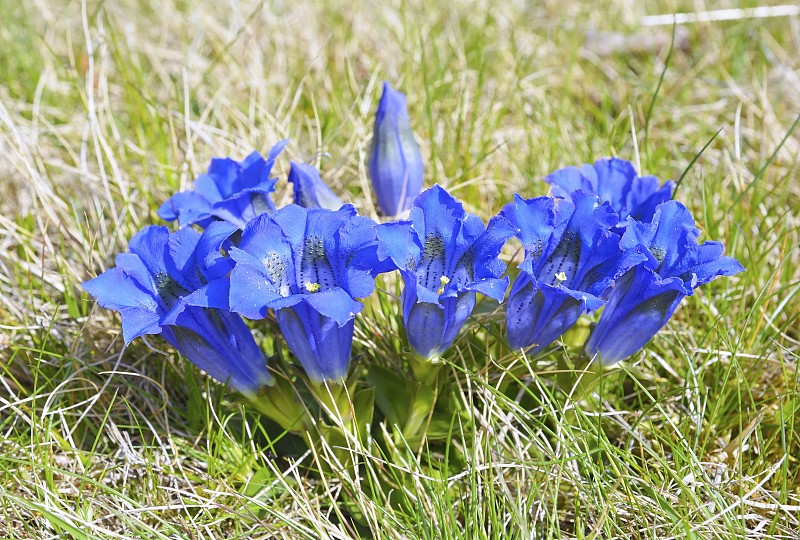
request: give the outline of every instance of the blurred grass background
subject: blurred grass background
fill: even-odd
[[[643,26],[645,15],[766,6],[760,2],[646,1],[439,2],[265,1],[190,2],[162,0],[82,2],[0,0],[0,487],[0,538],[797,538],[800,533],[800,436],[798,429],[800,246],[800,19],[798,15],[685,24]],[[485,344],[496,322],[471,324],[447,359],[463,386],[462,398],[480,418],[475,430],[454,430],[451,448],[428,449],[388,462],[377,447],[359,448],[361,469],[308,474],[310,454],[275,444],[256,418],[157,339],[140,340],[124,351],[117,316],[96,308],[77,285],[109,267],[135,231],[158,220],[154,209],[174,191],[187,188],[214,155],[243,156],[291,136],[286,157],[314,162],[334,189],[368,215],[375,215],[364,164],[381,80],[405,92],[426,165],[426,184],[440,183],[486,220],[517,192],[528,197],[548,192],[540,178],[555,168],[613,155],[634,161],[641,173],[682,180],[676,196],[691,209],[706,239],[721,240],[748,272],[711,284],[686,301],[666,329],[639,355],[605,377],[601,392],[585,398],[558,385],[557,366],[569,355],[559,351],[536,361]],[[356,364],[393,364],[402,350],[395,304],[383,300],[359,322]],[[510,397],[497,389],[513,377],[520,393]],[[276,199],[285,203],[291,196],[282,180]],[[285,178],[288,158],[276,169]]]

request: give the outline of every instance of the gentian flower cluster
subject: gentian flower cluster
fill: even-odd
[[[553,194],[563,200],[574,200],[586,193],[592,193],[624,220],[610,229],[618,238],[618,248],[629,256],[624,274],[614,276],[613,286],[605,288],[601,295],[605,307],[584,348],[587,355],[608,365],[621,361],[641,349],[667,322],[683,298],[718,276],[730,276],[745,270],[737,260],[722,255],[722,243],[711,241],[700,244],[698,238],[700,234],[688,209],[680,203],[671,199],[675,186],[673,182],[660,183],[656,177],[639,177],[630,162],[612,158],[597,161],[593,166],[568,167],[555,172],[544,179],[553,186]],[[644,259],[633,261],[643,255]]]
[[[547,197],[525,200],[518,196],[500,211],[500,215],[506,217],[519,231],[518,235],[525,249],[525,258],[510,293],[507,309],[507,333],[509,345],[513,348],[532,347],[531,353],[541,351],[577,322],[580,315],[596,310],[604,304],[603,295],[622,274],[646,258],[639,249],[620,250],[620,237],[610,230],[617,224],[618,216],[608,203],[600,203],[596,195],[580,190],[572,193],[570,200]]]
[[[131,239],[128,253],[117,254],[115,267],[84,283],[83,288],[98,299],[100,306],[121,312],[125,343],[145,334],[159,334],[184,356],[213,377],[244,393],[253,393],[272,380],[263,355],[241,317],[220,306],[207,308],[208,302],[201,300],[209,294],[209,277],[220,271],[219,267],[203,267],[198,252],[209,238],[202,240],[199,233],[188,227],[171,234],[166,227],[149,226]],[[203,308],[194,303],[207,304]]]
[[[708,282],[718,276],[729,276],[745,270],[740,263],[731,257],[722,256],[723,247],[721,243],[711,241],[700,244],[698,240],[699,232],[689,211],[678,201],[669,201],[658,206],[651,221],[647,223],[639,222],[629,217],[627,227],[621,241],[622,248],[643,249],[648,256],[646,260],[626,273],[613,288],[607,305],[586,344],[586,354],[598,358],[605,364],[613,364],[629,356],[643,347],[666,323],[684,297],[693,294],[695,288]]]
[[[296,203],[277,209],[270,197],[277,184],[271,169],[288,140],[274,145],[265,158],[255,151],[240,162],[229,158],[213,159],[206,173],[195,179],[193,189],[172,195],[157,211],[165,221],[178,220],[178,232],[157,226],[146,227],[130,241],[129,252],[117,255],[116,266],[82,285],[104,307],[120,311],[125,342],[146,334],[158,334],[211,376],[250,396],[273,381],[264,357],[242,317],[255,320],[273,317],[289,349],[312,381],[341,380],[348,374],[356,316],[363,309],[360,300],[374,293],[376,275],[398,269],[403,280],[402,312],[408,343],[417,360],[442,356],[453,344],[474,311],[478,293],[502,303],[510,281],[500,255],[507,240],[516,235],[525,250],[505,306],[506,337],[510,347],[534,354],[544,351],[584,315],[603,309],[582,350],[589,357],[611,365],[639,351],[667,322],[683,298],[716,277],[733,275],[744,270],[734,258],[723,256],[720,242],[699,243],[699,232],[689,211],[672,197],[675,184],[639,176],[629,162],[614,158],[555,171],[544,179],[552,186],[552,196],[527,199],[518,195],[486,224],[437,184],[423,192],[423,161],[407,113],[405,96],[386,83],[378,107],[367,167],[381,213],[388,217],[408,213],[408,219],[377,224],[340,199],[312,166],[292,161],[288,176]]]

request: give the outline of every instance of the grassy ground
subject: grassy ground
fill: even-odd
[[[691,24],[678,28],[670,55],[671,27],[640,27],[641,16],[714,7],[753,7],[753,2],[626,1],[442,2],[403,1],[384,8],[360,0],[195,3],[178,0],[80,3],[0,0],[0,457],[0,538],[182,538],[797,538],[800,534],[800,398],[797,367],[800,356],[800,127],[800,20],[796,17]],[[477,418],[473,426],[452,425],[450,443],[413,452],[400,445],[389,459],[377,443],[349,448],[361,467],[331,467],[329,447],[307,452],[288,436],[276,442],[264,422],[155,338],[123,348],[118,317],[94,306],[77,284],[107,268],[135,230],[156,221],[156,206],[203,171],[212,155],[242,156],[289,136],[291,159],[314,159],[331,185],[367,214],[374,214],[364,165],[380,81],[386,79],[404,91],[426,161],[426,182],[448,186],[472,210],[487,218],[516,192],[529,196],[547,193],[539,177],[556,168],[613,154],[639,163],[642,172],[682,181],[676,195],[692,210],[706,238],[721,240],[748,272],[713,283],[685,302],[666,329],[640,355],[604,376],[594,392],[582,394],[573,374],[560,372],[571,356],[561,349],[533,360],[485,341],[500,328],[495,316],[473,322],[446,359],[461,386],[458,396]],[[371,305],[357,328],[357,365],[403,366],[396,305]],[[391,428],[375,419],[375,440],[392,440]],[[622,47],[607,51],[608,37],[610,32]],[[328,460],[326,475],[309,472]],[[290,200],[284,181],[277,200]],[[284,179],[288,159],[278,165]]]

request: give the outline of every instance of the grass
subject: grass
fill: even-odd
[[[189,3],[177,0],[65,3],[0,0],[4,21],[0,34],[0,537],[19,538],[796,538],[800,533],[800,446],[798,374],[800,331],[800,167],[798,21],[796,17],[691,24],[679,28],[670,53],[670,28],[641,28],[640,16],[699,9],[703,2],[544,2],[537,5],[400,1],[382,8],[357,1]],[[588,393],[567,349],[529,359],[496,343],[502,326],[487,304],[444,360],[459,386],[449,397],[473,413],[440,426],[449,442],[414,447],[377,416],[366,438],[307,449],[194,369],[158,339],[138,340],[124,349],[117,316],[94,306],[77,284],[108,267],[136,230],[157,220],[154,209],[174,191],[187,187],[214,155],[242,156],[290,135],[289,157],[315,161],[332,187],[369,215],[375,213],[364,168],[380,81],[386,79],[407,93],[413,123],[425,157],[427,183],[440,182],[486,219],[517,192],[529,197],[547,193],[540,177],[558,167],[615,155],[638,162],[643,173],[682,180],[677,196],[691,209],[706,238],[721,240],[748,272],[712,283],[690,298],[645,351],[602,377]],[[384,294],[371,300],[357,326],[355,369],[380,365],[401,373],[406,368],[397,304]],[[628,36],[630,49],[607,54],[582,47],[588,31]],[[256,326],[257,337],[272,348],[270,329]],[[668,46],[637,47],[653,35]],[[756,2],[730,2],[722,7],[754,7]],[[283,181],[277,201],[291,198]]]

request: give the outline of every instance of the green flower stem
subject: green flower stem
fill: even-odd
[[[279,375],[274,385],[265,387],[255,394],[246,395],[251,406],[264,416],[275,422],[282,428],[288,432],[301,435],[314,427],[314,422],[308,410],[290,382]]]
[[[353,414],[351,403],[352,396],[350,391],[343,382],[314,382],[308,381],[308,387],[312,395],[326,416],[332,419],[340,419],[343,425],[345,425],[352,420]]]
[[[413,374],[415,380],[423,384],[434,384],[439,373],[444,363],[439,357],[429,358],[424,358],[412,353],[409,357],[409,361]]]
[[[335,465],[347,468],[354,466],[354,458],[350,448],[366,442],[370,430],[375,404],[375,392],[373,388],[359,388],[356,384],[359,378],[355,378],[348,384],[344,381],[333,383],[308,383],[308,388],[320,408],[319,419],[314,428],[303,434],[306,442],[319,458],[318,463],[322,473]],[[321,459],[327,454],[336,460]]]
[[[409,405],[408,413],[405,423],[402,428],[402,435],[406,442],[413,446],[420,444],[424,438],[424,432],[438,395],[438,390],[435,385],[418,383],[412,402]],[[395,433],[395,440],[396,444],[400,443],[399,433]]]
[[[558,382],[565,393],[571,393],[575,400],[585,399],[593,400],[593,394],[603,389],[604,375],[608,375],[608,369],[598,362],[594,362],[583,355],[568,356],[564,355],[558,361]]]
[[[580,353],[591,332],[591,326],[589,320],[585,317],[580,317],[574,325],[562,335],[561,340],[568,349],[576,353]]]

